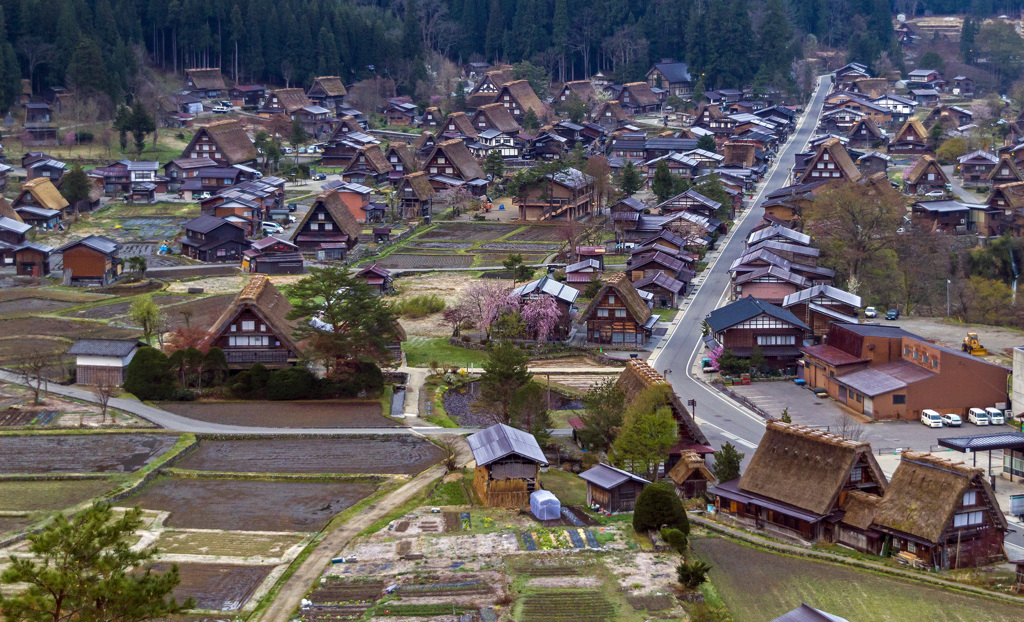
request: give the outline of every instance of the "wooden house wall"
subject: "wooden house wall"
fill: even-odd
[[[643,343],[645,339],[645,332],[643,326],[637,323],[619,296],[612,290],[608,290],[598,307],[587,321],[587,329],[588,341],[604,343],[624,343],[614,340],[614,335],[634,335],[634,341],[625,343]],[[597,317],[601,308],[608,308],[608,317]],[[617,309],[625,310],[625,317],[621,318],[614,317]],[[614,302],[609,302],[609,296],[614,296]]]

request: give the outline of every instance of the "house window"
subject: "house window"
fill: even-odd
[[[977,504],[977,491],[969,491],[963,494],[962,506],[972,506]]]
[[[615,302],[615,296],[613,295],[609,295],[608,298],[608,303],[610,304],[614,304]]]
[[[226,256],[227,252],[225,248],[220,248],[219,250],[218,248],[216,253],[217,257],[222,257]]]
[[[984,513],[981,511],[973,511],[957,514],[954,517],[954,527],[963,527],[982,524],[983,518]]]
[[[931,361],[931,364],[933,368],[937,368],[938,364],[938,360],[935,358],[934,357]]]
[[[910,348],[908,347],[904,347],[904,355],[909,356],[911,352]]]
[[[608,309],[598,309],[597,312],[597,317],[601,318],[602,317],[606,318],[607,316],[608,318]]]
[[[895,405],[906,405],[906,394],[894,394],[892,397],[892,403]]]
[[[232,324],[230,328],[231,333],[232,332],[236,332],[237,326],[233,324]]]
[[[933,173],[928,173],[927,178],[928,181],[934,181],[935,179],[935,174]]]
[[[255,330],[255,321],[249,320],[251,321],[242,321],[242,331],[250,332]]]
[[[762,346],[773,346],[796,345],[796,337],[793,335],[760,335],[756,337],[757,345]]]
[[[916,553],[916,547],[915,543],[908,541],[907,544],[907,552],[914,553]]]
[[[323,228],[326,232],[326,230],[331,230],[333,229],[333,225],[329,222],[325,222],[324,224],[323,222]]]
[[[260,332],[266,332],[267,328],[266,325],[261,323],[260,326]]]
[[[615,317],[618,318],[625,318],[626,316],[626,310],[624,309],[616,309],[615,312]]]
[[[850,479],[850,483],[858,483],[863,481],[863,467],[856,467],[851,470]]]

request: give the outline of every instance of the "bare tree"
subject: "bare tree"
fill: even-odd
[[[25,36],[18,43],[18,48],[21,54],[25,59],[28,72],[28,79],[32,84],[35,71],[40,66],[52,62],[56,57],[55,46],[37,37],[31,36]]]
[[[835,415],[834,424],[830,427],[829,431],[834,434],[852,441],[862,441],[865,434],[865,426],[848,414],[841,412]]]
[[[441,436],[436,439],[437,445],[444,451],[445,455],[441,462],[450,473],[458,469],[458,452],[460,437],[456,436]]]
[[[110,382],[109,378],[102,376],[96,385],[96,393],[101,409],[101,425],[105,423],[107,413],[110,400],[117,395],[118,389],[116,385]],[[80,428],[82,423],[80,419]]]
[[[23,373],[26,383],[33,391],[34,403],[38,404],[40,400],[40,393],[46,393],[49,379],[46,374],[47,370],[54,364],[54,357],[49,353],[40,351],[35,353],[29,354],[23,361],[22,365]]]

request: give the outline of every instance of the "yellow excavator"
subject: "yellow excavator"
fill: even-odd
[[[974,356],[982,356],[988,354],[987,349],[981,345],[977,333],[973,332],[968,332],[962,343],[962,350]]]

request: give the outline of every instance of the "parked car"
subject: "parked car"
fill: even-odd
[[[920,419],[923,424],[930,427],[936,427],[940,428],[943,427],[943,423],[941,415],[936,411],[928,409],[924,409],[921,414]]]
[[[941,198],[945,196],[945,192],[941,190],[935,190],[925,193],[924,197],[935,198]]]
[[[949,413],[941,415],[942,422],[944,426],[955,427],[959,427],[962,425],[962,421],[960,417],[955,414]]]
[[[283,147],[283,153],[286,154],[292,154],[294,153],[294,149],[290,147]]]
[[[231,112],[231,108],[226,106],[217,106],[212,109],[215,114],[225,114]]]
[[[211,198],[211,194],[208,192],[204,191],[193,197],[198,200],[203,200]]]
[[[891,309],[885,313],[885,320],[896,320],[900,318],[900,313],[898,309]]]
[[[261,224],[262,231],[266,234],[273,234],[284,233],[284,228],[279,224],[275,222],[271,221],[263,221]]]
[[[289,212],[293,212],[297,211],[297,207],[298,207],[297,203],[290,203],[286,206]]]
[[[310,178],[314,181],[321,181],[326,180],[326,174],[322,173],[318,173],[314,175]]]
[[[299,154],[306,154],[307,152],[307,148],[305,147],[301,147],[298,151]]]
[[[872,306],[867,306],[864,311],[864,318],[873,318],[877,317],[877,312],[876,308]]]
[[[989,407],[985,409],[985,410],[988,415],[989,419],[991,425],[1001,425],[1005,424],[1005,416],[1003,411],[997,408],[993,407]]]
[[[978,408],[970,408],[968,416],[968,421],[977,426],[987,426],[990,422],[988,415],[985,410]]]

